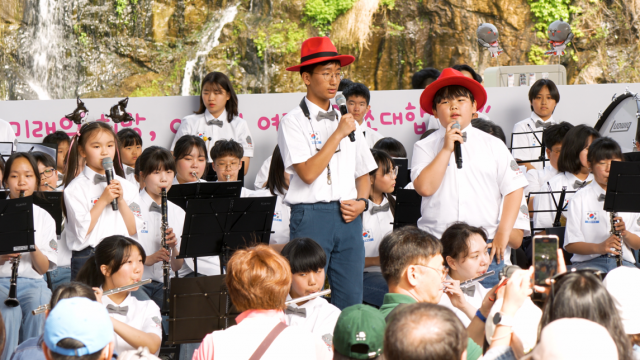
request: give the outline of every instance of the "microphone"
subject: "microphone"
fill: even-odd
[[[115,176],[114,175],[113,162],[111,158],[107,157],[102,160],[102,165],[105,171],[105,175],[107,180],[107,185],[109,185],[112,180],[113,180]],[[112,206],[112,210],[114,211],[118,211],[117,199],[114,199],[111,204]]]
[[[458,170],[462,168],[462,162],[461,145],[459,141],[455,141],[454,143],[454,147],[455,159],[457,166]],[[452,129],[457,128],[455,129],[460,129],[460,124],[456,121],[454,125],[453,123]]]
[[[337,105],[339,105],[340,111],[343,116],[347,114],[348,110],[346,104],[346,99],[344,95],[342,94],[338,94],[335,98]],[[355,130],[348,135],[350,139],[351,142],[355,142]]]
[[[499,275],[500,279],[505,278],[503,277],[509,278],[517,271],[522,269],[522,268],[516,265],[506,265],[499,273]]]

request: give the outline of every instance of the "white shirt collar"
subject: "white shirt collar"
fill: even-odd
[[[530,118],[534,123],[538,120],[545,122],[545,120],[541,119],[536,113],[532,111]],[[552,115],[546,122],[551,123],[556,123]]]
[[[222,123],[228,122],[227,119],[227,115],[226,108],[220,115],[217,119],[220,120],[224,122]],[[205,121],[209,121],[213,119],[216,119],[209,111],[210,110],[205,110],[204,114],[205,116]]]
[[[88,179],[93,181],[94,178],[97,173],[98,175],[98,173],[94,171],[86,165],[85,166],[82,172],[82,174]]]
[[[317,105],[308,100],[306,96],[305,97],[305,102],[308,108],[311,119],[316,119],[318,112],[323,111],[323,112],[327,112],[333,110],[331,103],[329,109],[326,110],[321,108]]]
[[[147,205],[151,205],[150,204],[155,202],[151,197],[146,190],[146,188],[144,188],[144,189],[140,191],[140,198],[143,203]]]
[[[370,202],[372,206],[377,206],[375,207],[384,206],[387,202],[388,204],[388,200],[386,196],[383,196],[383,200],[382,201],[379,205],[374,203],[372,200],[369,200],[369,202]]]

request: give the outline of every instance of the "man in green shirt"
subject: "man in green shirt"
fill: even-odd
[[[443,293],[443,284],[447,273],[442,255],[442,245],[439,240],[429,233],[412,226],[405,226],[384,237],[379,246],[380,261],[382,274],[387,282],[389,289],[389,293],[385,295],[380,311],[388,323],[393,315],[393,310],[402,305],[423,302],[434,304],[438,304]],[[469,325],[468,332],[475,339],[481,339],[484,333],[484,322],[476,316]],[[482,348],[469,337],[467,349],[467,360],[477,360],[482,354]],[[489,314],[490,305],[484,314]]]

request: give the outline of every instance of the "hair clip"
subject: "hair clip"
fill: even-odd
[[[129,122],[134,120],[130,114],[126,112],[126,108],[128,103],[129,98],[127,97],[121,100],[115,105],[111,107],[109,115],[105,115],[108,117],[115,123],[125,122]]]
[[[89,112],[85,105],[83,101],[82,102],[78,96],[77,99],[77,107],[72,113],[65,115],[66,118],[74,122],[75,124],[80,125],[87,122]]]

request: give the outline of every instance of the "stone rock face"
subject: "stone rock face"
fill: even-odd
[[[285,68],[298,63],[300,43],[306,38],[320,34],[304,17],[305,0],[3,0],[0,10],[0,99],[20,99],[125,96],[163,96],[197,92],[201,78],[211,70],[227,73],[239,93],[289,92],[305,90],[298,73],[285,72]],[[352,8],[335,20],[329,34],[336,41],[339,51],[356,55],[356,62],[344,70],[345,76],[377,90],[410,88],[412,74],[425,67],[443,68],[465,62],[483,73],[488,66],[529,64],[536,62],[557,63],[558,59],[536,58],[535,49],[546,49],[545,39],[537,37],[534,28],[537,21],[527,0],[396,0],[394,4],[381,0],[358,0]],[[640,65],[640,38],[637,18],[640,14],[640,0],[621,0],[617,2],[594,0],[573,0],[570,5],[580,10],[572,14],[570,20],[576,34],[570,53],[559,60],[567,69],[568,83],[639,82],[640,76],[636,70]],[[505,52],[496,59],[477,44],[475,30],[482,21],[494,24],[500,32],[500,44]],[[223,12],[237,5],[237,14],[225,20]],[[38,34],[48,34],[44,41],[34,42]],[[185,68],[190,66],[192,75],[185,80]]]

